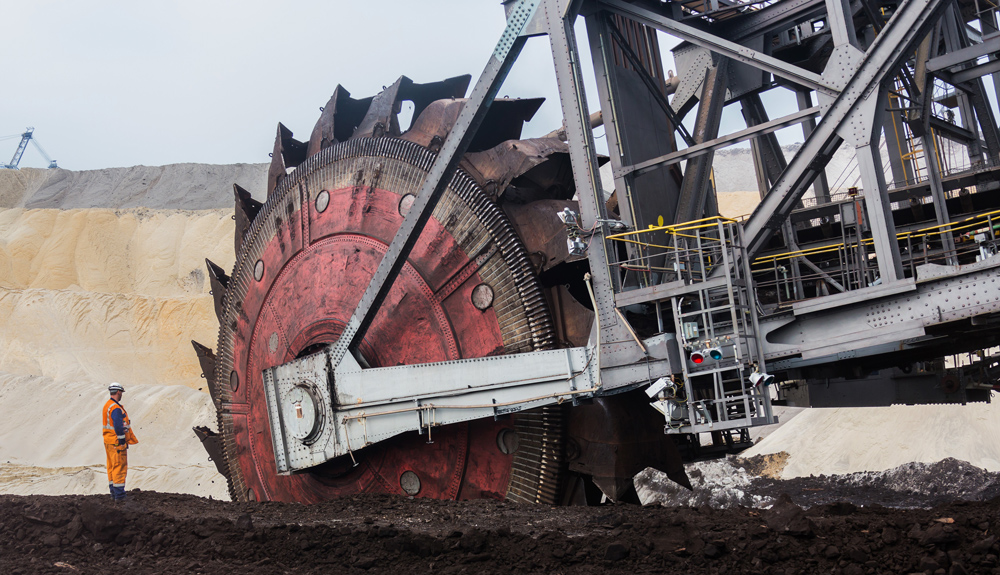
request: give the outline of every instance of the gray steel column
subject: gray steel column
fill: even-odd
[[[980,14],[979,20],[982,33],[986,36],[997,33],[1000,29],[997,22],[997,17],[1000,10],[983,10]],[[994,90],[997,102],[1000,103],[1000,72],[993,72],[992,77]],[[989,57],[989,61],[995,61],[1000,59],[1000,54],[992,53]]]
[[[865,205],[877,258],[879,273],[883,284],[902,279],[904,275],[896,235],[891,208],[885,184],[877,142],[879,131],[873,131],[875,137],[869,143],[855,147],[860,174],[864,187]]]
[[[878,145],[882,130],[882,121],[886,100],[885,86],[880,83],[872,86],[876,93],[871,94],[852,116],[852,125],[841,133],[854,145],[864,191],[866,211],[868,215],[881,281],[885,284],[902,279],[904,275],[900,256],[891,207],[886,187]],[[849,46],[857,49],[857,40],[852,22],[848,22],[846,15],[851,13],[844,0],[826,0],[828,22],[836,48]]]
[[[770,189],[770,184],[776,181],[787,166],[784,156],[776,137],[773,132],[756,137],[752,141],[763,165],[756,168],[758,172],[763,171],[766,177],[766,188]],[[743,106],[744,116],[749,127],[768,122],[769,119],[758,94],[754,93],[745,96],[740,100]],[[804,297],[804,288],[798,260],[805,259],[796,257],[790,260],[791,271],[796,295],[795,299],[800,299]],[[782,232],[788,251],[799,251],[794,225],[790,219],[786,219],[782,227]]]
[[[696,143],[702,143],[714,139],[718,136],[722,112],[725,105],[729,58],[721,58],[706,74],[698,107],[693,135]],[[709,179],[715,154],[713,150],[688,161],[673,223],[678,223],[701,219],[705,213],[706,197],[715,194]]]
[[[887,121],[884,126],[884,134],[886,141],[889,160],[894,182],[900,187],[908,184],[912,184],[916,181],[912,165],[912,157],[907,157],[912,153],[906,133],[906,128],[902,118],[901,112],[897,111],[902,105],[899,98],[890,95],[887,113]]]
[[[627,156],[622,131],[618,121],[619,103],[612,95],[618,92],[613,86],[615,79],[608,69],[613,65],[610,59],[611,44],[612,40],[599,12],[586,16],[586,23],[599,100],[603,119],[610,163],[614,174],[614,181],[621,220],[635,229],[636,215],[631,195],[630,176],[620,175],[620,170]]]
[[[489,109],[499,89],[524,45],[527,37],[521,34],[534,17],[538,0],[522,0],[511,9],[506,28],[485,68],[431,166],[427,176],[412,205],[387,250],[339,340],[333,345],[330,361],[333,366],[337,366],[346,352],[360,342],[416,242],[422,230]]]
[[[817,176],[812,185],[817,204],[825,204],[831,201],[828,181],[825,169],[819,171]],[[795,91],[797,103],[800,111],[807,109],[813,106],[811,94],[812,91],[807,89],[799,89]],[[802,125],[803,138],[807,140],[816,127],[816,121],[811,117],[804,120]]]
[[[931,130],[927,128],[921,140],[924,151],[924,155],[937,225],[943,225],[951,220],[942,183],[938,162],[940,155],[936,148],[936,140]],[[955,255],[955,246],[952,234],[948,232],[941,235],[942,246],[946,253],[946,260],[948,264],[957,265],[957,259]]]
[[[950,221],[950,215],[948,210],[939,167],[940,154],[936,145],[936,139],[930,127],[933,97],[933,78],[924,77],[921,86],[921,98],[919,105],[922,126],[921,143],[923,150],[923,156],[935,214],[936,225],[942,225]],[[937,32],[929,35],[930,39],[927,47],[918,51],[917,58],[925,57],[925,60],[916,62],[922,67],[926,67],[926,61],[937,55],[937,47],[942,35],[945,39],[945,44],[950,43],[947,39],[951,34],[949,30],[954,22],[954,17],[948,17],[951,11],[947,10],[942,20],[942,24]],[[941,236],[942,247],[946,253],[946,263],[957,264],[954,254],[955,248],[952,236],[948,233]]]
[[[560,100],[564,118],[575,184],[582,218],[581,227],[588,228],[595,225],[598,219],[606,219],[605,209],[592,133],[589,124],[589,113],[573,28],[576,13],[571,10],[572,0],[542,0],[541,13],[544,19],[550,42]],[[603,238],[603,223],[598,228],[588,251],[592,280],[602,334],[598,334],[602,341],[624,340],[630,337],[618,322],[614,299],[616,281],[611,276],[607,252],[609,247]]]
[[[976,134],[976,124],[978,119],[979,130],[987,147],[986,156],[995,161],[1000,153],[1000,134],[992,108],[985,94],[985,87],[981,76],[964,81],[957,81],[959,92],[961,108],[964,126]],[[966,26],[957,7],[950,11],[956,30],[954,47],[949,46],[949,52],[956,52],[970,46],[970,41],[966,32]],[[970,145],[969,152],[970,162],[982,161],[982,150],[978,137],[974,143],[975,149]],[[1000,72],[993,73],[994,88],[1000,90],[996,83],[1000,76]],[[991,61],[997,59],[996,50],[989,53]],[[975,62],[969,62],[965,68],[975,68]],[[947,43],[949,37],[947,34],[945,38]]]
[[[635,229],[644,229],[651,224],[656,224],[658,215],[670,222],[676,210],[679,187],[670,172],[671,168],[667,165],[643,174],[623,174],[621,167],[647,160],[663,151],[676,149],[672,127],[659,103],[669,108],[665,94],[653,94],[652,90],[655,86],[643,81],[644,71],[629,69],[624,62],[615,63],[613,53],[615,40],[606,20],[607,12],[596,12],[588,15],[586,21],[601,108],[604,118],[605,130],[622,219]]]
[[[788,166],[775,134],[771,132],[756,137],[751,141],[759,150],[762,163],[762,171],[766,178],[766,188],[780,177],[781,172]],[[740,100],[743,110],[743,114],[748,128],[767,123],[769,119],[760,97],[756,92],[743,96]]]
[[[827,24],[830,29],[834,46],[848,45],[856,47],[859,47],[856,35],[855,27],[851,19],[853,13],[847,0],[825,0],[827,12]]]
[[[967,152],[970,163],[980,163],[983,159],[983,153],[979,138],[975,128],[975,119],[970,100],[965,91],[956,87],[956,97],[962,126],[973,131],[974,137],[967,143]],[[958,10],[957,6],[953,5],[945,13],[943,20],[942,33],[946,53],[956,52],[967,44],[960,37],[966,34],[965,25]],[[931,110],[927,108],[924,113],[930,116]]]

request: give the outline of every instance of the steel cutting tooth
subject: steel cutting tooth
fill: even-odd
[[[390,136],[399,137],[401,130],[398,121],[402,101],[412,101],[414,105],[413,118],[418,118],[432,102],[444,99],[460,98],[464,95],[472,78],[468,74],[437,82],[417,84],[405,76],[401,76],[391,87],[385,89],[375,97],[364,118],[354,133],[353,138]]]
[[[357,100],[350,97],[350,92],[343,87],[338,85],[330,99],[324,107],[311,135],[308,146],[307,155],[311,157],[331,145],[348,140],[364,118],[372,102],[373,97]]]
[[[377,138],[387,136],[398,136],[400,132],[397,115],[400,110],[399,105],[400,91],[404,90],[412,84],[412,80],[405,76],[401,76],[395,83],[375,96],[364,118],[353,134],[352,139],[371,137]]]
[[[193,340],[191,342],[198,357],[202,372],[202,376],[206,381],[210,395],[217,409],[220,405],[220,394],[214,378],[216,363],[216,357],[211,349]]]
[[[250,193],[238,185],[234,184],[235,206],[235,214],[236,228],[234,236],[235,242],[235,253],[239,253],[242,246],[243,240],[253,221],[264,204],[253,199]]]
[[[507,140],[519,138],[524,123],[530,120],[544,101],[544,97],[535,99],[498,99],[494,100],[469,146],[468,151],[473,153],[489,149]],[[455,98],[435,101],[427,106],[412,123],[411,128],[400,138],[419,144],[436,152],[450,132],[467,100]]]
[[[206,259],[206,263],[209,273],[211,288],[211,294],[213,295],[215,311],[218,319],[222,322],[224,315],[224,300],[226,292],[228,288],[230,278],[221,267]]]
[[[445,99],[463,98],[471,81],[471,75],[463,75],[439,81],[421,84],[412,83],[402,94],[400,98],[414,102],[413,118],[417,118],[434,101]]]
[[[279,123],[277,129],[268,175],[268,184],[267,191],[269,196],[286,176],[288,168],[295,168],[306,159],[307,145],[294,139],[293,134],[287,127]]]

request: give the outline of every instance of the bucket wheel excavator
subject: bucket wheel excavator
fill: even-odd
[[[357,100],[338,86],[306,142],[278,124],[264,204],[236,186],[236,262],[231,274],[208,262],[220,329],[216,350],[194,344],[218,412],[218,432],[196,430],[229,483],[232,499],[314,502],[368,491],[450,499],[494,498],[554,505],[634,498],[633,475],[650,466],[687,486],[679,448],[697,456],[701,434],[723,449],[749,442],[748,428],[777,422],[770,402],[822,406],[987,401],[998,384],[1000,241],[1000,132],[981,77],[997,78],[997,14],[965,0],[715,2],[648,2],[641,0],[507,0],[507,28],[471,91],[469,76],[420,85],[404,77],[375,96]],[[519,139],[541,101],[495,98],[528,37],[549,41],[564,124],[551,138]],[[715,150],[749,139],[762,202],[744,222],[719,216],[712,167]],[[615,189],[609,198],[602,189],[574,24],[585,19]],[[825,168],[838,149],[853,150],[862,188],[832,190]],[[673,50],[679,74],[667,80],[661,66],[656,30],[684,40]],[[774,90],[794,94],[799,110],[771,120],[761,96]],[[786,158],[774,131],[800,124],[806,141]],[[942,172],[942,137],[963,151],[970,165]],[[748,128],[722,134],[725,107],[740,106]],[[400,125],[401,103],[413,104],[412,123]],[[882,169],[881,142],[886,141],[891,174]],[[944,361],[958,354],[977,354],[980,361]]]
[[[337,342],[415,199],[436,155],[463,110],[470,77],[466,76],[420,85],[404,77],[374,97],[355,99],[339,85],[324,109],[308,141],[297,141],[286,127],[278,125],[264,204],[236,185],[236,265],[231,274],[208,262],[220,332],[217,353],[194,343],[218,411],[219,437],[203,428],[198,432],[229,482],[232,499],[314,502],[364,492],[395,493],[447,499],[498,498],[553,504],[596,497],[598,485],[614,498],[628,496],[631,476],[648,465],[658,465],[685,481],[675,447],[652,410],[628,394],[579,406],[553,405],[443,425],[428,424],[423,433],[404,433],[289,475],[278,472],[262,370],[314,354]],[[446,362],[586,345],[594,315],[584,282],[587,258],[569,253],[565,225],[557,213],[578,210],[567,144],[555,137],[520,140],[521,127],[540,107],[542,99],[496,99],[469,145],[354,355],[365,368]],[[292,388],[295,438],[311,445],[322,422],[324,398],[316,386]],[[406,376],[391,380],[392,396],[418,393]],[[400,127],[398,113],[406,100],[414,106],[412,125]],[[586,447],[597,460],[572,473],[569,459],[580,461]],[[479,376],[473,367],[466,372],[471,381]]]

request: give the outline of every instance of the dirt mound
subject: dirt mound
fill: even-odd
[[[910,463],[884,471],[802,477],[781,480],[776,476],[788,454],[779,454],[743,458],[732,456],[722,459],[688,464],[686,469],[694,489],[687,490],[669,480],[665,474],[650,468],[636,476],[635,483],[640,499],[644,504],[701,506],[722,509],[737,507],[766,507],[774,504],[781,495],[789,495],[798,506],[809,506],[845,501],[858,505],[878,505],[905,508],[928,508],[957,501],[984,501],[1000,496],[1000,473],[988,471],[953,458],[947,458],[933,464]]]
[[[196,210],[222,208],[232,208],[234,202],[232,184],[237,183],[258,197],[263,197],[268,164],[244,164],[222,165],[196,164],[173,164],[164,166],[140,166],[83,171],[74,171],[59,169],[42,169],[0,170],[0,208],[132,208],[139,207]]]
[[[781,478],[806,477],[813,475],[839,475],[867,471],[882,471],[912,462],[934,463],[948,457],[953,457],[992,472],[1000,472],[1000,402],[988,403],[925,405],[898,405],[883,407],[805,409],[742,454],[746,457],[781,452],[790,454],[781,473]]]
[[[7,574],[96,572],[171,573],[403,572],[470,573],[552,572],[573,573],[877,573],[997,573],[1000,547],[996,537],[1000,507],[999,499],[974,505],[959,502],[929,510],[898,510],[841,503],[802,508],[785,496],[772,509],[646,508],[635,506],[550,508],[493,501],[450,502],[383,496],[366,496],[314,505],[263,503],[226,503],[182,495],[132,492],[126,505],[114,505],[108,497],[89,496],[30,497],[0,496],[0,568]]]

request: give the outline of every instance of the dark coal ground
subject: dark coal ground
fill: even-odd
[[[846,575],[877,573],[999,573],[1000,498],[993,488],[973,490],[976,501],[961,500],[963,494],[953,489],[925,489],[881,483],[821,477],[787,481],[773,480],[754,484],[754,489],[777,502],[769,509],[614,505],[558,508],[491,501],[436,501],[393,496],[362,496],[315,505],[221,502],[185,495],[132,491],[126,504],[113,504],[108,496],[0,496],[0,574],[11,575],[42,573],[360,573],[365,572],[506,573],[842,573]],[[980,483],[982,479],[952,460],[931,469],[945,483]],[[880,500],[908,509],[850,502]]]

